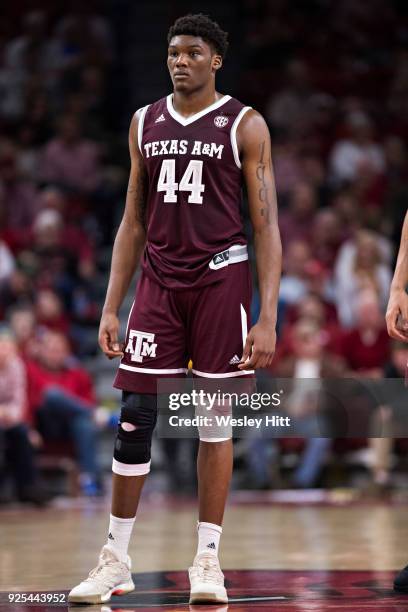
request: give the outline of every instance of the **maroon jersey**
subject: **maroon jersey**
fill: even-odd
[[[175,111],[171,95],[143,108],[139,121],[138,142],[148,175],[147,216],[147,241],[142,264],[143,270],[150,278],[169,289],[183,289],[207,285],[219,280],[225,276],[231,254],[240,261],[247,258],[245,249],[246,239],[243,229],[241,205],[242,175],[236,140],[236,132],[240,119],[249,108],[229,96],[225,96],[210,106],[187,119]]]

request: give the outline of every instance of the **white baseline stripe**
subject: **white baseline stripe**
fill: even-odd
[[[241,371],[225,373],[211,373],[203,372],[193,369],[192,368],[192,372],[198,376],[208,378],[228,378],[246,375],[253,374],[254,370]]]
[[[149,473],[150,469],[151,461],[147,463],[141,464],[125,464],[114,459],[113,458],[112,469],[113,473],[124,476],[136,476],[143,475]]]
[[[237,129],[240,122],[242,118],[247,111],[251,110],[252,107],[247,106],[243,108],[237,116],[232,126],[230,134],[231,143],[234,159],[236,164],[238,168],[241,168],[241,161],[240,161],[238,148],[236,136]]]
[[[183,373],[187,373],[188,369],[186,368],[164,369],[160,369],[146,368],[131,366],[124,364],[119,364],[119,368],[127,370],[132,371],[138,372],[146,374],[170,374]]]
[[[139,150],[142,156],[144,156],[142,148],[142,143],[143,131],[145,116],[148,109],[150,105],[147,105],[141,109],[141,113],[139,118],[138,127],[138,144]]]

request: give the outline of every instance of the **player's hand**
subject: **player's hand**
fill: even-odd
[[[104,313],[102,316],[99,329],[99,338],[98,338],[100,347],[105,355],[110,359],[124,356],[123,350],[123,346],[119,343],[118,336],[120,323],[118,317],[113,313]]]
[[[388,334],[393,338],[406,342],[408,342],[408,296],[405,290],[395,290],[391,292],[386,315],[386,319]]]
[[[251,328],[247,336],[243,354],[238,368],[241,370],[249,370],[267,367],[271,365],[275,350],[276,340],[276,335],[275,326],[259,322]]]

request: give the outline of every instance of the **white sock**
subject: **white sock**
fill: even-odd
[[[210,523],[204,522],[198,522],[198,543],[197,554],[205,552],[213,554],[218,557],[218,553],[220,538],[222,531],[222,527],[218,525]]]
[[[118,558],[121,562],[126,562],[127,558],[127,552],[134,523],[136,517],[132,518],[119,518],[110,514],[109,533],[107,542],[107,546]]]

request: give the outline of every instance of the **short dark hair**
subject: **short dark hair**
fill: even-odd
[[[183,35],[188,35],[200,37],[214,48],[217,54],[224,58],[228,48],[228,33],[224,31],[220,28],[219,24],[209,18],[209,16],[200,13],[198,14],[189,14],[179,18],[175,22],[170,28],[168,34],[168,44],[174,36]]]

